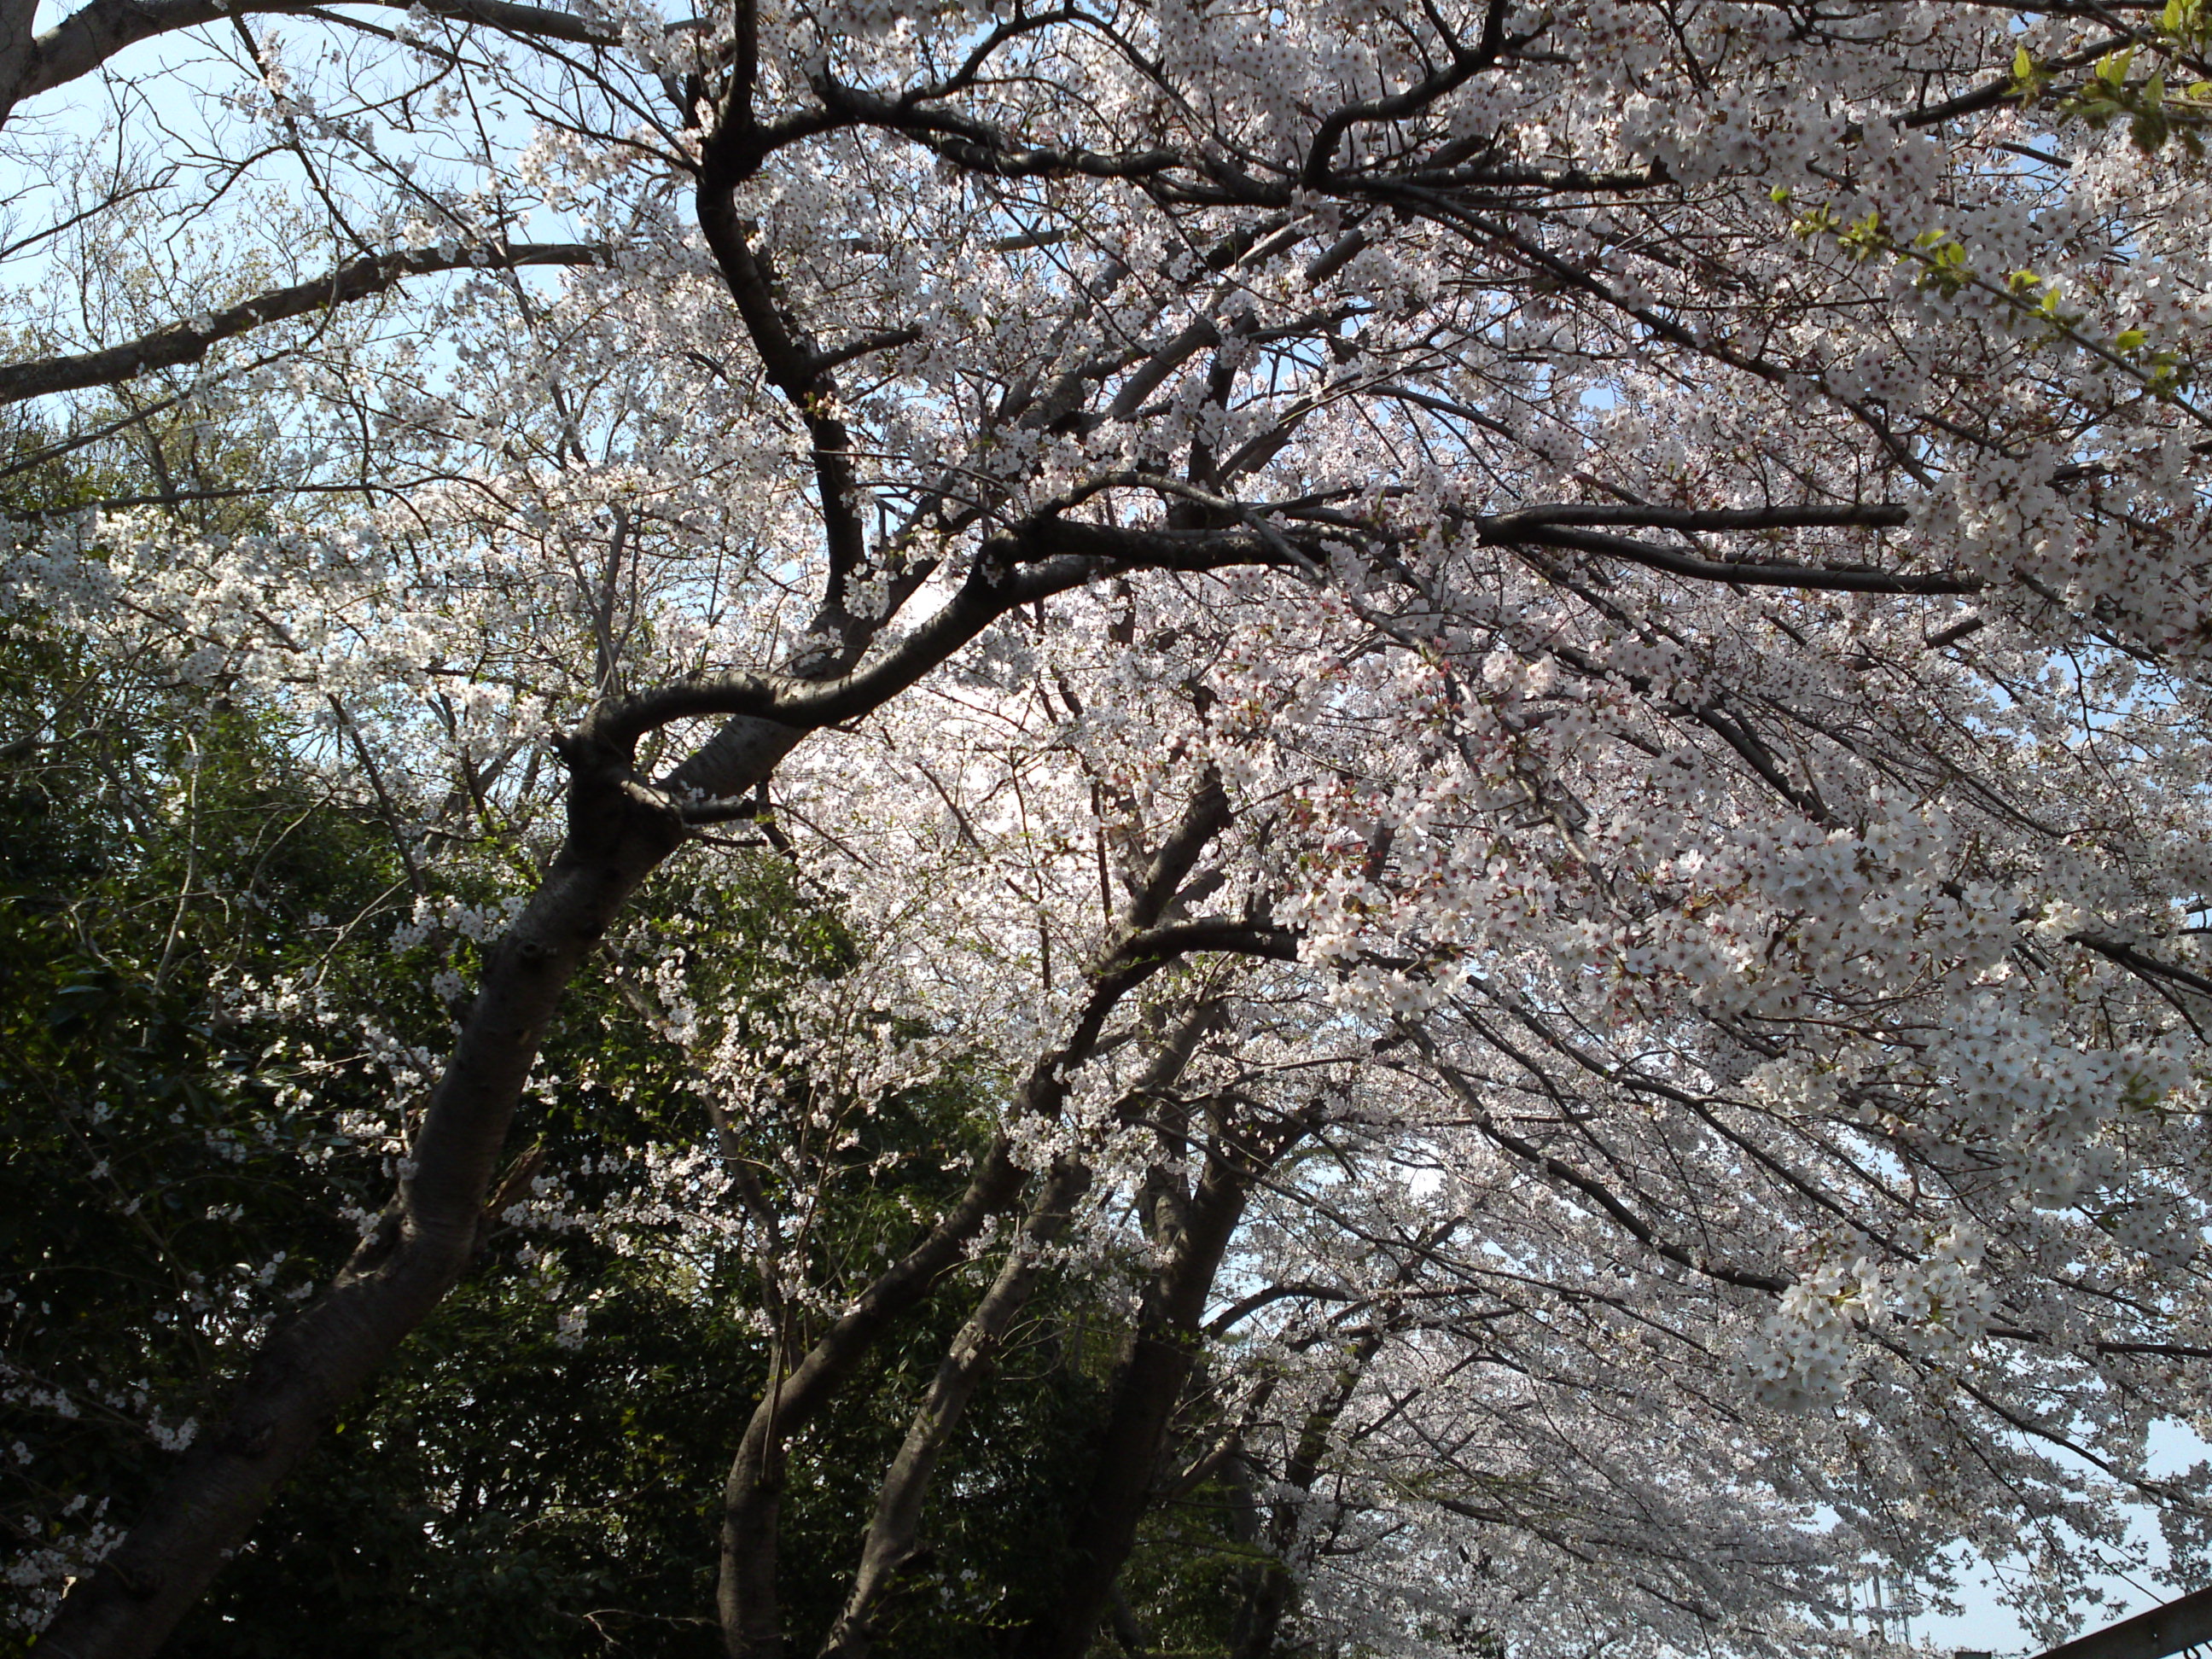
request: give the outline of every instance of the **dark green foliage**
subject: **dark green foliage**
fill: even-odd
[[[357,915],[389,881],[371,836],[320,799],[272,736],[209,696],[92,661],[79,641],[17,617],[0,641],[0,1536],[27,1571],[71,1565],[105,1516],[137,1503],[234,1358],[243,1339],[342,1259],[355,1237],[340,1213],[368,1195],[369,1176],[330,1131],[328,1106],[298,1090],[301,1057],[269,1054],[266,1034],[223,1024],[209,989],[276,971],[328,939],[302,915],[310,905]],[[343,1065],[318,1067],[316,1087],[343,1097],[351,1079]]]
[[[171,1648],[179,1656],[338,1655],[518,1656],[614,1652],[677,1656],[712,1653],[713,1471],[730,1424],[741,1421],[761,1378],[752,1345],[698,1305],[632,1279],[606,1284],[587,1339],[568,1348],[557,1343],[552,1308],[518,1273],[494,1272],[451,1302],[364,1400],[339,1420],[307,1474],[289,1491]]]

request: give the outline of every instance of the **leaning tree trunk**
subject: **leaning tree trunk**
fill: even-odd
[[[1364,1372],[1381,1346],[1387,1328],[1379,1320],[1358,1339],[1324,1398],[1308,1413],[1270,1510],[1263,1560],[1235,1624],[1231,1659],[1276,1659],[1282,1627],[1295,1602],[1300,1584],[1293,1558],[1307,1503],[1339,1419],[1352,1400]]]
[[[940,1457],[1047,1266],[1047,1250],[1070,1224],[1074,1206],[1089,1187],[1092,1174],[1086,1165],[1058,1160],[1010,1249],[997,1277],[953,1340],[879,1488],[878,1503],[848,1601],[820,1650],[819,1659],[868,1659],[876,1638],[876,1618],[896,1577],[917,1548],[921,1514]]]
[[[380,1223],[317,1302],[270,1332],[234,1394],[221,1425],[198,1442],[119,1545],[68,1594],[38,1645],[54,1659],[142,1659],[155,1651],[250,1532],[279,1486],[305,1457],[336,1412],[356,1394],[460,1278],[477,1251],[486,1202],[514,1109],[562,994],[628,898],[685,837],[682,822],[631,793],[580,775],[571,786],[569,833],[526,908],[486,957],[480,988],[410,1149],[410,1170]],[[803,734],[766,721],[734,720],[724,730],[717,752],[733,793],[763,777]]]
[[[1069,1563],[1050,1607],[1017,1638],[1018,1659],[1082,1659],[1112,1604],[1115,1589],[1152,1496],[1156,1470],[1171,1419],[1196,1358],[1203,1310],[1259,1168],[1218,1148],[1212,1152],[1176,1230],[1170,1255],[1147,1289],[1137,1327],[1118,1361],[1110,1414],[1096,1452],[1092,1480],[1070,1532]]]

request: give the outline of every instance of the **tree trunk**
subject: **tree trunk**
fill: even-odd
[[[974,1395],[993,1365],[1006,1333],[1029,1301],[1045,1265],[1044,1251],[1066,1229],[1075,1204],[1090,1186],[1091,1171],[1085,1165],[1062,1160],[1057,1163],[1025,1224],[1011,1244],[998,1277],[953,1341],[879,1489],[878,1500],[848,1600],[820,1650],[821,1659],[867,1659],[875,1641],[874,1617],[916,1545],[921,1516],[939,1459]]]
[[[1030,1301],[1042,1269],[1042,1251],[1071,1222],[1073,1206],[1088,1189],[1092,1176],[1086,1165],[1060,1160],[993,1286],[957,1336],[880,1488],[878,1503],[848,1601],[821,1650],[820,1659],[866,1659],[875,1640],[874,1620],[900,1570],[917,1547],[920,1518],[939,1459],[969,1403],[992,1367],[1007,1330]],[[1208,1000],[1192,1007],[1166,1039],[1131,1091],[1132,1098],[1146,1098],[1174,1087],[1219,1015],[1218,1003]]]
[[[0,122],[4,122],[28,84],[39,56],[34,30],[37,0],[0,0]]]
[[[1359,1378],[1379,1350],[1385,1329],[1379,1322],[1359,1338],[1323,1399],[1309,1412],[1281,1483],[1284,1489],[1272,1502],[1266,1540],[1267,1558],[1260,1564],[1258,1581],[1249,1592],[1236,1624],[1231,1659],[1274,1659],[1282,1626],[1296,1599],[1299,1580],[1293,1561],[1305,1506],[1336,1424],[1352,1396]]]
[[[1111,1413],[1098,1449],[1092,1482],[1071,1531],[1071,1559],[1052,1607],[1016,1638],[1018,1659],[1083,1659],[1106,1612],[1152,1492],[1155,1471],[1170,1419],[1196,1357],[1200,1318],[1257,1170],[1218,1150],[1211,1154],[1180,1225],[1171,1254],[1148,1288],[1138,1326],[1119,1362]]]
[[[962,1199],[919,1246],[875,1282],[814,1346],[788,1378],[772,1383],[751,1416],[726,1479],[716,1605],[729,1659],[781,1659],[783,1646],[775,1565],[785,1444],[835,1395],[883,1331],[916,1306],[959,1261],[991,1214],[1013,1202],[1025,1176],[1012,1161],[1011,1142],[1001,1135],[976,1171]],[[1009,1110],[1014,1121],[1060,1118],[1071,1078],[1094,1053],[1109,1018],[1122,999],[1180,953],[1161,944],[1166,931],[1156,927],[1207,844],[1228,824],[1231,813],[1218,777],[1209,770],[1135,888],[1113,940],[1086,971],[1090,991],[1065,1040],[1037,1057]],[[1204,1027],[1194,1023],[1162,1058],[1181,1066]]]
[[[428,1100],[398,1194],[378,1227],[315,1304],[270,1332],[234,1395],[222,1425],[191,1449],[121,1543],[68,1594],[38,1646],[54,1659],[141,1659],[154,1653],[246,1537],[282,1483],[309,1451],[329,1420],[441,1302],[475,1256],[484,1206],[514,1111],[564,990],[626,900],[684,837],[680,822],[624,793],[579,778],[571,785],[569,834],[528,906],[488,956],[478,992],[442,1076]],[[731,721],[750,730],[732,734],[723,753],[744,752],[757,781],[800,738],[800,732],[758,721]]]
[[[966,1246],[1018,1193],[1024,1173],[1012,1160],[1010,1144],[1001,1137],[979,1164],[962,1199],[915,1249],[876,1280],[810,1349],[798,1365],[765,1390],[747,1425],[726,1483],[716,1603],[726,1648],[733,1659],[776,1659],[783,1646],[775,1576],[785,1443],[828,1404],[884,1330],[915,1308],[964,1256]]]
[[[1232,1632],[1231,1659],[1275,1659],[1282,1626],[1295,1601],[1300,1583],[1294,1558],[1306,1505],[1337,1425],[1392,1327],[1392,1319],[1380,1311],[1358,1336],[1324,1395],[1310,1409],[1270,1509],[1264,1559],[1259,1563]],[[1428,1229],[1413,1240],[1406,1260],[1393,1276],[1394,1286],[1407,1285],[1434,1249],[1457,1229],[1458,1222],[1445,1222]]]

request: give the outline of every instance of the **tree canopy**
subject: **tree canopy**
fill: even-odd
[[[0,143],[23,179],[1,216],[5,797],[0,1300],[14,1628],[56,1659],[270,1650],[723,1654],[1798,1654],[1850,1644],[1843,1592],[1867,1560],[1943,1592],[1960,1547],[2037,1559],[2024,1610],[2056,1631],[2147,1504],[2180,1566],[2203,1560],[2212,1468],[2153,1474],[2157,1425],[2212,1425],[2204,1022],[2212,1010],[2207,413],[2197,366],[2212,306],[2212,16],[2200,2],[1236,0],[721,0],[699,12],[637,0],[93,0],[38,32],[34,0],[0,0]]]

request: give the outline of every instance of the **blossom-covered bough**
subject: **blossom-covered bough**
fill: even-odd
[[[1146,1510],[1208,1480],[1244,1493],[1252,1552],[1239,1659],[1281,1652],[1294,1627],[1388,1651],[1806,1650],[1859,1553],[1936,1575],[1954,1540],[2075,1559],[2148,1500],[2193,1549],[2205,1482],[2147,1472],[2150,1427],[2207,1410],[2202,1030],[2207,1012],[2205,414],[2190,375],[2209,305],[2207,17],[2175,4],[1778,3],[892,4],[285,6],[96,1],[35,36],[29,0],[4,0],[0,109],[42,177],[0,383],[64,453],[158,417],[204,420],[252,464],[27,526],[9,576],[18,602],[330,731],[330,762],[420,865],[481,843],[543,872],[495,945],[412,1127],[398,1193],[343,1273],[280,1327],[157,1502],[67,1595],[39,1645],[70,1659],[153,1652],[328,1419],[470,1267],[538,1045],[579,974],[624,973],[623,906],[656,868],[750,822],[878,939],[870,995],[1011,1079],[963,1193],[871,1269],[809,1255],[795,1212],[732,1154],[726,1192],[672,1183],[672,1201],[739,1210],[769,1291],[775,1381],[731,1437],[718,1616],[733,1656],[787,1651],[776,1554],[786,1452],[880,1340],[979,1261],[981,1287],[889,1470],[824,1655],[869,1651],[926,1532],[934,1470],[1043,1278],[1090,1263],[1127,1283],[1128,1322],[1045,1613],[1006,1639],[1036,1659],[1146,1639],[1118,1583]],[[691,1042],[706,1141],[774,1088],[665,961],[635,993]],[[100,149],[45,117],[100,85],[169,88],[173,148]],[[173,509],[238,495],[264,510],[218,537]]]

